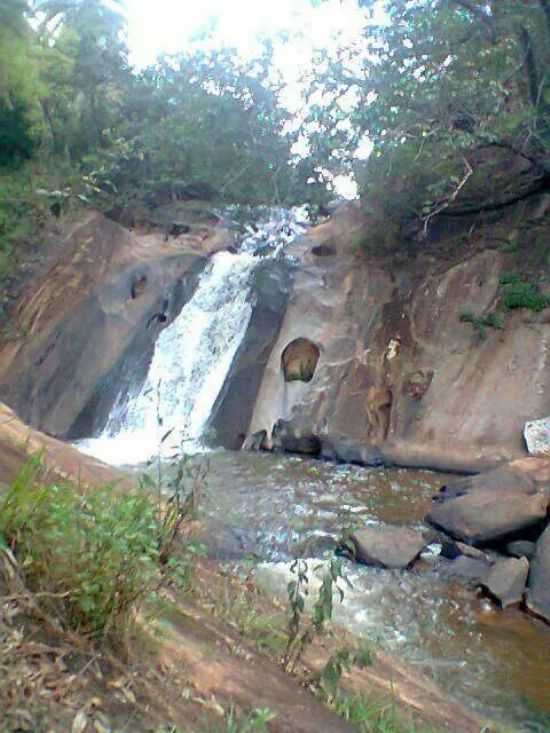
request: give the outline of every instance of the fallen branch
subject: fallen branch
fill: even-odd
[[[455,201],[459,194],[466,184],[469,179],[473,174],[473,169],[466,158],[463,158],[466,168],[466,173],[451,196],[446,199],[437,207],[425,217],[424,222],[423,235],[426,239],[428,232],[428,227],[431,220],[451,205]]]

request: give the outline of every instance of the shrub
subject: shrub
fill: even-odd
[[[497,330],[501,330],[503,326],[502,316],[497,313],[492,313],[485,316],[477,316],[470,311],[463,311],[460,315],[460,321],[463,322],[470,323],[481,339],[485,339],[487,334],[486,329],[487,327],[492,328]]]
[[[535,311],[540,311],[550,305],[550,297],[540,292],[538,286],[530,282],[521,281],[519,278],[510,279],[509,277],[501,279],[502,291],[502,297],[505,307],[510,310],[521,308],[529,309]]]
[[[39,458],[34,458],[22,471],[0,503],[0,535],[13,551],[25,585],[35,596],[43,610],[57,619],[64,628],[94,638],[106,638],[117,642],[124,637],[134,614],[162,583],[160,561],[166,537],[171,537],[171,527],[165,523],[163,514],[145,491],[138,490],[126,495],[115,494],[112,486],[106,485],[82,494],[70,483],[43,484],[40,480],[41,467]]]
[[[16,101],[13,105],[9,105],[0,99],[0,166],[20,165],[22,161],[32,157],[34,146],[34,142],[30,133],[31,125],[27,118],[27,111],[23,103]]]

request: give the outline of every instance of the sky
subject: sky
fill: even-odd
[[[281,101],[293,112],[299,115],[301,104],[299,79],[310,63],[315,48],[335,48],[337,44],[350,45],[361,39],[362,17],[355,0],[327,0],[315,8],[309,0],[125,0],[128,23],[128,40],[132,62],[139,67],[148,66],[161,53],[175,53],[192,47],[194,35],[206,28],[213,29],[214,43],[235,47],[244,58],[250,58],[258,49],[258,37],[262,35],[274,38],[281,33],[290,32],[290,41],[275,46],[275,63],[287,84]],[[356,193],[356,186],[348,177],[335,181],[339,195],[353,197]]]

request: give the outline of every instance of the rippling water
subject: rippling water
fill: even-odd
[[[346,589],[344,604],[336,610],[336,619],[358,634],[364,634],[404,657],[466,703],[485,714],[498,717],[514,725],[516,731],[550,731],[550,628],[516,610],[499,611],[473,590],[445,579],[441,571],[447,561],[429,552],[416,571],[392,571],[345,563],[353,589]],[[272,592],[285,597],[289,573],[289,558],[296,556],[323,558],[329,555],[344,527],[382,522],[419,526],[433,495],[446,477],[426,471],[368,469],[279,456],[217,452],[208,455],[210,466],[207,491],[200,501],[212,552],[222,560],[253,556],[262,562],[257,572],[259,582]]]

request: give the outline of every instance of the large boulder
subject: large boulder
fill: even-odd
[[[422,533],[405,527],[397,526],[388,526],[378,527],[374,526],[355,531],[350,538],[354,548],[354,555],[356,560],[365,564],[388,568],[407,568],[413,564],[428,543]]]
[[[514,558],[508,558],[500,560],[492,567],[482,585],[500,604],[504,608],[512,605],[521,603],[523,596],[529,571],[529,561],[524,557],[518,559]]]
[[[535,555],[531,563],[531,569],[528,583],[529,587],[527,597],[527,605],[530,610],[543,618],[550,623],[550,526],[548,526],[540,538],[537,544]]]
[[[81,487],[109,484],[129,488],[134,484],[134,478],[125,473],[94,458],[83,454],[71,445],[37,431],[24,424],[10,408],[0,402],[0,490],[12,483],[32,455],[42,454],[42,470],[39,478],[46,483],[62,480],[72,480]]]
[[[473,473],[527,455],[521,430],[533,415],[550,415],[550,394],[544,345],[550,341],[548,314],[509,313],[505,330],[488,329],[485,340],[480,340],[469,324],[459,322],[458,316],[464,308],[482,316],[490,311],[499,293],[501,272],[507,267],[503,253],[485,246],[485,237],[495,237],[495,226],[510,233],[510,222],[475,221],[479,250],[446,247],[447,233],[439,221],[440,242],[436,256],[427,246],[413,258],[368,255],[372,234],[369,218],[352,202],[287,248],[297,265],[281,328],[265,368],[248,429],[250,434],[266,430],[266,449],[273,447],[273,428],[284,419],[291,434],[316,437],[321,445],[321,456],[363,463],[379,462]],[[453,220],[453,236],[468,235],[472,220]],[[309,358],[303,348],[306,339],[319,349],[320,357],[313,373],[314,349]],[[301,344],[296,356],[292,345]],[[444,248],[449,258],[439,255]]]
[[[75,439],[88,436],[101,430],[118,395],[144,380],[159,332],[170,324],[193,293],[207,256],[233,241],[228,232],[213,227],[199,235],[189,234],[166,243],[161,233],[142,235],[127,230],[95,211],[67,226],[58,244],[57,258],[48,269],[30,281],[12,315],[12,328],[17,337],[0,346],[0,397],[28,424],[57,437]]]
[[[497,492],[484,491],[475,491],[433,505],[426,519],[430,524],[457,539],[475,545],[488,543],[512,537],[521,531],[537,525],[545,519],[549,502],[548,495],[543,491],[532,494],[506,492],[502,497]]]
[[[464,555],[460,555],[447,566],[442,569],[443,577],[450,579],[455,579],[465,584],[473,586],[477,586],[485,581],[491,570],[491,564],[488,558],[482,557],[477,558]]]
[[[524,429],[524,435],[528,451],[531,455],[540,456],[550,456],[550,416],[542,419],[527,422]]]

